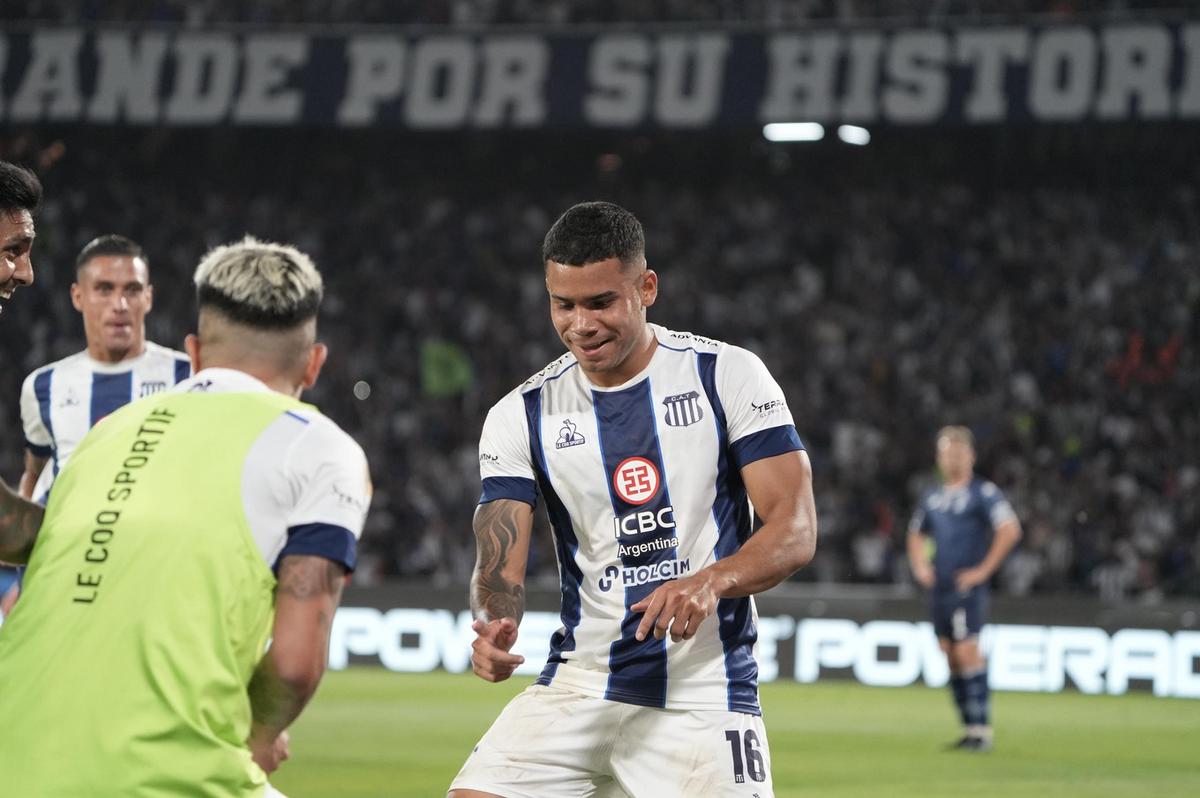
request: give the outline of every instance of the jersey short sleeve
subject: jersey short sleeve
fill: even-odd
[[[519,392],[512,392],[489,410],[484,424],[479,446],[479,458],[482,489],[480,504],[502,499],[518,500],[536,507],[537,491],[531,453],[528,422],[526,418],[523,397]]]
[[[53,440],[43,418],[36,382],[38,373],[34,372],[25,379],[21,389],[20,408],[26,448],[38,457],[50,457],[53,453]]]
[[[727,345],[718,353],[716,371],[717,390],[726,416],[729,442],[736,462],[739,468],[757,460],[804,448],[797,432],[783,392],[758,356],[745,349]]]
[[[920,533],[924,534],[928,531],[927,516],[925,505],[926,497],[923,496],[917,505],[909,522],[908,529],[910,533]]]
[[[279,554],[279,558],[289,554],[304,554],[321,556],[341,564],[350,572],[355,569],[357,541],[361,536],[372,493],[372,489],[366,457],[359,445],[337,426],[322,416],[313,416],[304,432],[289,449],[282,472],[287,484],[284,512],[287,540]]]
[[[980,488],[980,497],[989,518],[991,525],[994,529],[1011,520],[1015,519],[1016,515],[1011,505],[997,486],[988,480]]]

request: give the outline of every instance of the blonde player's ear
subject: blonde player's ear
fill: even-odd
[[[326,360],[328,353],[328,349],[326,345],[322,343],[315,343],[310,349],[307,362],[304,373],[302,387],[307,390],[313,387]]]
[[[195,334],[188,334],[185,338],[184,342],[185,348],[191,362],[192,373],[195,374],[201,370],[200,361],[200,349],[201,347],[199,339]]]

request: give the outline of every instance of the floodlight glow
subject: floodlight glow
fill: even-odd
[[[766,139],[773,142],[802,141],[818,141],[824,137],[824,128],[820,123],[801,122],[799,123],[771,123],[764,126],[763,134]]]
[[[865,128],[853,125],[840,125],[837,130],[838,137],[844,142],[848,144],[863,146],[869,143],[871,138],[869,131]]]

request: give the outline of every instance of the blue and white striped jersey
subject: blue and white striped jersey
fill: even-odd
[[[84,351],[38,369],[25,378],[21,393],[21,414],[27,448],[36,455],[52,459],[39,477],[33,495],[34,500],[44,502],[55,478],[90,428],[106,415],[139,398],[167,390],[192,374],[188,355],[147,341],[142,355],[117,363],[105,363],[94,360]]]
[[[909,524],[909,530],[932,536],[935,546],[933,562],[936,579],[935,590],[955,590],[955,576],[958,571],[976,566],[982,562],[990,548],[995,528],[1016,517],[1014,510],[998,487],[989,481],[974,476],[969,483],[952,487],[940,486],[927,493],[918,506]],[[986,584],[978,586],[986,590]]]
[[[626,703],[683,710],[718,709],[758,714],[755,605],[751,597],[721,600],[714,616],[704,621],[694,639],[678,642],[633,638],[640,616],[627,609],[665,581],[685,576],[737,551],[752,531],[752,513],[739,469],[750,462],[803,448],[781,389],[756,355],[732,345],[651,325],[659,345],[646,369],[625,384],[608,389],[592,385],[569,352],[503,398],[489,412],[480,441],[482,502],[514,498],[534,505],[542,494],[554,533],[562,590],[561,628],[552,638],[549,658],[538,682]]]

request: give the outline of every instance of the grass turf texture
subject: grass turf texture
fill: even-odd
[[[1156,698],[1144,692],[1119,697],[1012,693],[992,694],[997,746],[991,754],[972,754],[940,750],[959,735],[948,690],[919,687],[892,689],[832,681],[810,685],[781,682],[762,686],[777,798],[796,796],[912,796],[916,798],[1049,795],[1089,797],[1200,794],[1200,701]],[[317,696],[292,731],[292,757],[271,781],[291,798],[426,798],[442,796],[469,751],[506,702],[530,682],[525,677],[492,686],[468,674],[396,674],[372,667],[327,673]]]

